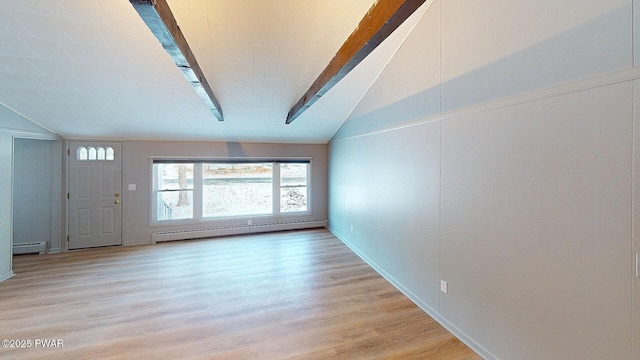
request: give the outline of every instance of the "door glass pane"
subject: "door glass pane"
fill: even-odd
[[[81,146],[76,149],[77,160],[87,160],[88,158],[88,153],[86,148],[82,146]]]
[[[107,147],[106,150],[106,160],[114,160],[114,152],[113,148],[109,147]]]
[[[224,164],[203,164],[203,217],[216,217],[271,214],[273,205],[272,194],[272,163]]]
[[[97,150],[97,160],[105,160],[105,151],[103,147],[98,147]]]
[[[96,160],[97,156],[96,155],[96,149],[93,147],[89,147],[88,150],[88,160]]]

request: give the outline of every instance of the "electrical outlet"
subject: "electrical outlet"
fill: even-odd
[[[440,288],[441,292],[445,293],[446,295],[448,292],[448,283],[446,281],[442,280],[441,279],[441,284]]]

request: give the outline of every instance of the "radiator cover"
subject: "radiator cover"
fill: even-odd
[[[30,253],[46,254],[49,249],[49,241],[42,241],[44,242],[21,243],[13,244],[13,255],[24,254],[32,254]]]
[[[183,230],[163,231],[156,232],[152,234],[152,243],[167,241],[184,240],[210,237],[245,234],[266,232],[326,227],[328,221],[324,220],[306,220],[302,221],[295,221],[277,222],[264,224],[244,225],[239,225],[225,226]]]

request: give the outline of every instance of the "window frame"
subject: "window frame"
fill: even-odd
[[[312,177],[313,161],[312,157],[278,158],[202,158],[166,157],[149,157],[151,189],[150,187],[150,227],[192,224],[210,222],[217,222],[272,218],[276,219],[293,218],[303,216],[308,216],[312,214]],[[204,186],[203,165],[212,163],[227,164],[236,163],[240,164],[253,163],[272,163],[272,212],[267,214],[221,216],[203,217],[203,196]],[[159,177],[156,173],[157,169],[156,163],[182,163],[193,164],[193,214],[192,218],[158,220],[158,207]],[[307,190],[306,199],[307,211],[281,212],[281,184],[280,167],[281,163],[302,163],[307,164],[306,184]]]

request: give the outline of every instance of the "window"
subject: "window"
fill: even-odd
[[[307,191],[308,175],[308,163],[280,163],[280,211],[284,213],[291,212],[307,211],[307,199],[308,195]]]
[[[161,221],[163,220],[186,219],[193,218],[194,179],[193,175],[194,171],[194,165],[185,163],[161,163],[154,166],[154,172],[156,180],[156,208],[157,220]]]
[[[233,163],[229,164],[221,163],[204,163],[203,168],[203,217],[217,217],[247,215],[258,215],[271,214],[273,206],[272,186],[273,178],[272,163]]]
[[[292,215],[309,212],[308,201],[310,161],[289,162],[285,161],[255,162],[217,161],[204,160],[192,161],[177,161],[158,159],[153,161],[153,179],[154,199],[152,219],[156,222],[176,220],[210,220],[222,218],[235,218],[240,217]]]
[[[83,146],[76,147],[76,159],[82,161],[114,161],[114,152],[113,148],[109,147],[97,147],[89,146],[88,148]]]

